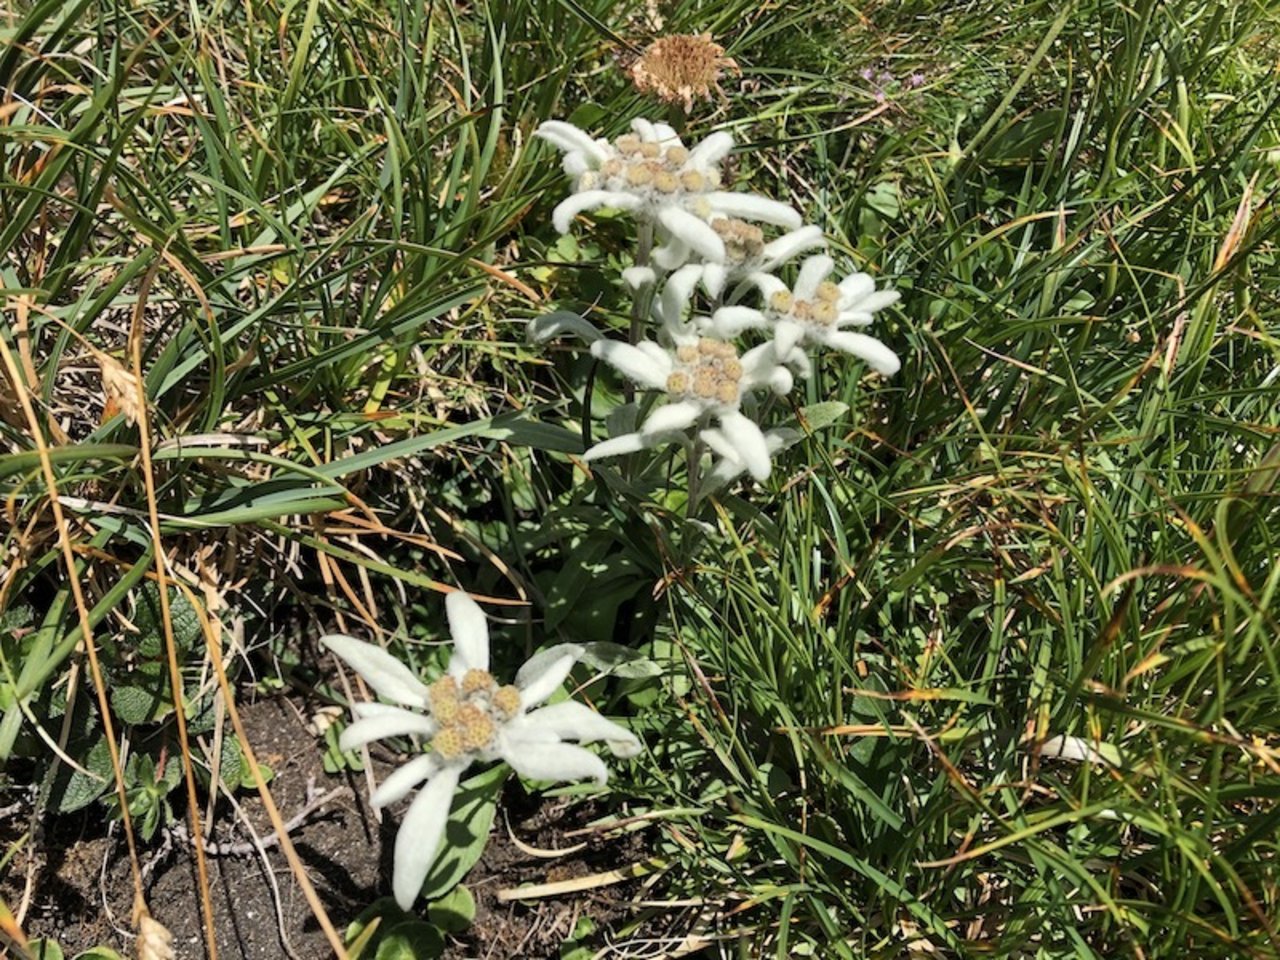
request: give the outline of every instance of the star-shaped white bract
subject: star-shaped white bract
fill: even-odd
[[[767,479],[771,469],[770,451],[761,427],[739,410],[743,397],[750,392],[768,390],[785,395],[794,382],[790,371],[776,363],[772,344],[762,344],[739,357],[736,348],[726,341],[668,329],[673,347],[647,340],[634,345],[604,338],[592,344],[591,352],[643,388],[666,392],[667,402],[651,411],[639,430],[603,441],[587,450],[583,459],[588,461],[630,453],[675,439],[693,426],[704,433],[713,421],[719,426],[718,434],[757,481]]]
[[[793,288],[775,277],[759,271],[750,277],[763,295],[764,303],[761,311],[768,322],[780,362],[795,366],[802,374],[809,370],[809,362],[802,348],[816,346],[838,349],[863,359],[881,375],[891,376],[901,368],[900,360],[889,348],[873,337],[843,329],[850,326],[865,327],[873,323],[873,314],[897,301],[898,291],[876,290],[874,280],[865,273],[853,273],[837,284],[827,279],[835,266],[830,257],[819,255],[805,259]]]
[[[665,281],[659,296],[655,297],[651,309],[653,318],[660,326],[664,335],[674,342],[694,342],[699,335],[705,334],[718,339],[729,340],[737,336],[744,330],[766,326],[768,321],[760,311],[747,306],[733,305],[720,307],[709,316],[698,314],[691,309],[695,287],[705,275],[706,264],[687,264],[668,276]]]
[[[358,719],[345,730],[338,741],[343,750],[357,749],[377,739],[414,735],[428,741],[427,750],[389,775],[369,799],[375,808],[395,803],[426,781],[407,810],[395,839],[393,893],[400,907],[408,911],[417,897],[443,837],[454,793],[463,772],[475,761],[504,760],[519,774],[531,779],[559,781],[593,779],[603,785],[609,774],[599,756],[574,744],[605,740],[615,756],[635,756],[642,747],[633,734],[580,703],[567,700],[548,706],[539,706],[560,688],[583,648],[563,643],[536,654],[518,671],[514,684],[499,686],[489,671],[489,638],[484,613],[466,593],[454,592],[445,601],[454,650],[446,674],[427,686],[409,668],[381,647],[344,635],[327,635],[320,641],[356,671],[379,696],[393,703],[358,703],[351,708]]]
[[[685,251],[677,266],[692,252],[711,261],[723,262],[726,255],[725,243],[711,224],[718,219],[733,218],[768,223],[790,229],[800,228],[801,218],[791,206],[758,195],[721,190],[721,163],[733,147],[733,138],[725,132],[715,132],[693,147],[686,147],[671,126],[638,118],[632,121],[633,132],[611,141],[594,138],[576,126],[562,121],[547,121],[540,125],[535,134],[564,152],[563,168],[574,180],[573,193],[555,208],[552,219],[557,232],[567,233],[574,218],[583,212],[607,206],[631,212],[638,218],[658,226],[667,245],[654,252],[659,261],[671,259],[665,253],[676,246]]]

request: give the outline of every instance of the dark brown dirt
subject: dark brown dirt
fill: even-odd
[[[605,813],[594,802],[546,800],[526,793],[515,777],[505,787],[490,841],[482,858],[465,880],[478,904],[473,926],[448,940],[444,958],[559,957],[559,949],[582,916],[590,916],[601,931],[633,914],[627,899],[636,891],[633,881],[528,903],[500,903],[497,891],[530,882],[543,883],[596,873],[646,859],[641,833],[614,840],[596,832],[566,837]],[[375,899],[389,894],[390,853],[399,811],[393,811],[380,826],[366,804],[363,774],[329,775],[322,770],[323,743],[308,728],[303,706],[291,699],[273,698],[241,707],[248,734],[259,760],[273,768],[272,794],[286,821],[307,804],[310,796],[345,786],[344,794],[315,812],[290,835],[322,902],[340,932]],[[126,852],[118,829],[109,828],[98,804],[86,814],[37,823],[36,838],[13,857],[0,880],[0,895],[16,912],[31,875],[30,903],[22,923],[28,935],[55,938],[70,955],[93,946],[108,945],[130,955],[132,887]],[[281,852],[274,847],[265,854],[208,857],[219,957],[225,960],[316,960],[332,954]],[[195,859],[181,837],[166,844],[158,839],[139,852],[149,869],[147,896],[151,914],[172,932],[179,959],[206,957]],[[218,842],[240,843],[250,839],[241,818],[223,802],[213,831]],[[239,805],[260,838],[272,830],[255,791],[240,793]],[[0,839],[7,848],[32,824],[30,814],[13,813],[0,824]],[[559,858],[523,852],[512,838],[541,851],[583,848]],[[178,810],[186,809],[181,788],[170,796]]]

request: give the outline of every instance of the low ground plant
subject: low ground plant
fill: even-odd
[[[179,926],[209,955],[235,956],[247,922],[219,872],[241,844],[307,906],[305,923],[268,910],[262,936],[299,956],[416,957],[520,952],[549,896],[574,917],[547,955],[1134,957],[1279,956],[1280,626],[1276,617],[1280,396],[1278,12],[1266,3],[787,4],[379,3],[130,4],[41,0],[0,16],[0,551],[0,757],[4,758],[0,943],[15,956],[174,957]],[[308,727],[297,748],[330,775],[311,795],[248,731],[260,703],[284,702]],[[523,874],[494,854],[521,804],[578,811],[585,822],[544,849],[522,841]],[[336,869],[305,841],[330,784],[347,798]],[[91,840],[102,879],[75,901],[58,864]],[[365,849],[389,852],[359,897],[325,886]],[[543,865],[581,843],[596,855],[562,877]],[[155,896],[165,872],[188,870],[182,899]],[[485,909],[517,926],[513,940],[498,940]]]

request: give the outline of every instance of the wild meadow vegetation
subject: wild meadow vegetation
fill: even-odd
[[[385,648],[426,684],[441,676],[451,654],[443,593],[462,587],[487,613],[493,675],[502,684],[533,654],[571,642],[581,649],[564,690],[640,739],[635,758],[608,759],[608,785],[524,782],[535,798],[584,808],[614,859],[559,890],[576,912],[558,957],[1280,957],[1280,217],[1280,8],[1265,2],[792,3],[517,0],[494,4],[43,0],[0,12],[0,496],[1,944],[15,957],[247,957],[215,917],[211,842],[244,839],[241,809],[253,802],[279,847],[279,887],[311,905],[315,954],[384,959],[487,955],[467,926],[477,902],[466,878],[505,819],[507,767],[473,767],[461,780],[440,856],[415,902],[325,903],[272,795],[283,786],[246,732],[242,711],[275,697],[321,719],[307,748],[358,795],[421,750],[409,737],[352,749],[350,705],[376,696],[318,640],[339,632]],[[582,454],[653,413],[644,394],[572,339],[528,338],[529,320],[569,311],[620,342],[634,331],[635,220],[606,206],[557,231],[551,213],[571,189],[556,148],[533,133],[550,119],[615,139],[638,117],[672,123],[690,144],[722,130],[737,142],[724,164],[725,186],[776,197],[825,231],[839,277],[860,270],[902,295],[869,330],[902,361],[890,378],[833,349],[767,411],[789,436],[767,475],[710,484],[697,439],[599,460]],[[135,908],[100,945],[66,943],[28,908],[47,894],[57,824],[103,821]],[[657,36],[708,33],[731,57],[710,100],[666,105],[637,90],[627,69]],[[150,902],[162,843],[190,852],[190,895],[179,903]],[[195,944],[169,942],[180,913],[203,918]],[[384,842],[351,826],[351,847]]]

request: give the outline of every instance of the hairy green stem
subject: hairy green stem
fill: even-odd
[[[701,437],[702,424],[698,424],[699,431],[688,445],[688,463],[687,467],[688,493],[686,505],[686,519],[693,519],[696,515],[701,484],[701,472],[702,458],[705,451],[705,443]]]

